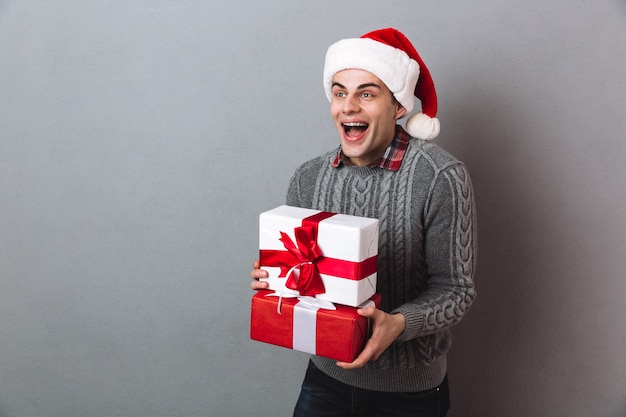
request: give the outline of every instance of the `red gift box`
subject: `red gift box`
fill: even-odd
[[[352,362],[361,351],[368,336],[368,318],[357,315],[357,307],[333,304],[308,297],[290,298],[280,298],[277,293],[267,290],[257,292],[252,298],[250,339],[326,357],[345,362]],[[380,295],[376,294],[363,305],[380,305]],[[319,303],[329,304],[334,310],[319,308]]]

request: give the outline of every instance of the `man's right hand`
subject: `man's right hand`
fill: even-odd
[[[251,272],[251,277],[253,280],[251,283],[251,287],[253,290],[257,290],[268,289],[269,283],[265,281],[260,281],[259,278],[268,278],[268,273],[266,270],[260,269],[260,261],[256,260],[253,264],[253,269]]]

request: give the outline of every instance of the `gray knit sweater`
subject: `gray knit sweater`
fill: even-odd
[[[338,151],[332,151],[305,163],[298,168],[291,180],[287,195],[288,205],[380,219],[377,292],[382,295],[382,311],[402,313],[406,319],[406,329],[379,359],[360,369],[346,371],[336,366],[334,360],[316,356],[311,359],[323,372],[345,383],[362,388],[380,391],[420,391],[433,388],[442,381],[447,371],[446,354],[451,345],[450,328],[464,317],[476,295],[473,280],[476,256],[475,211],[472,186],[465,166],[436,144],[412,138],[399,171],[393,172],[385,169],[342,165],[336,169],[330,165]]]

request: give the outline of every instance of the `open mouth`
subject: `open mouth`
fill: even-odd
[[[368,123],[358,122],[349,122],[347,123],[342,123],[343,128],[345,133],[347,137],[357,137],[361,135],[366,131],[368,127]]]

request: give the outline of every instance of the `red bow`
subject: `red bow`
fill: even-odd
[[[317,226],[302,226],[294,229],[297,246],[286,233],[280,232],[281,236],[280,240],[289,253],[297,260],[287,274],[288,276],[285,286],[290,289],[299,291],[300,295],[309,296],[314,296],[325,292],[324,285],[317,266],[317,260],[322,257],[322,252],[317,244]],[[281,264],[281,276],[283,276],[285,263]],[[300,269],[299,273],[297,277],[293,273],[294,269]]]
[[[294,228],[294,235],[296,239],[297,246],[287,234],[281,231],[280,240],[288,251],[266,250],[261,250],[260,258],[262,265],[281,267],[280,277],[289,276],[285,285],[288,289],[297,290],[303,296],[313,296],[326,292],[318,267],[318,261],[328,260],[322,256],[322,252],[317,243],[318,226],[321,221],[335,215],[335,213],[322,211],[302,220],[300,227]],[[293,270],[300,269],[299,273],[294,277]]]

